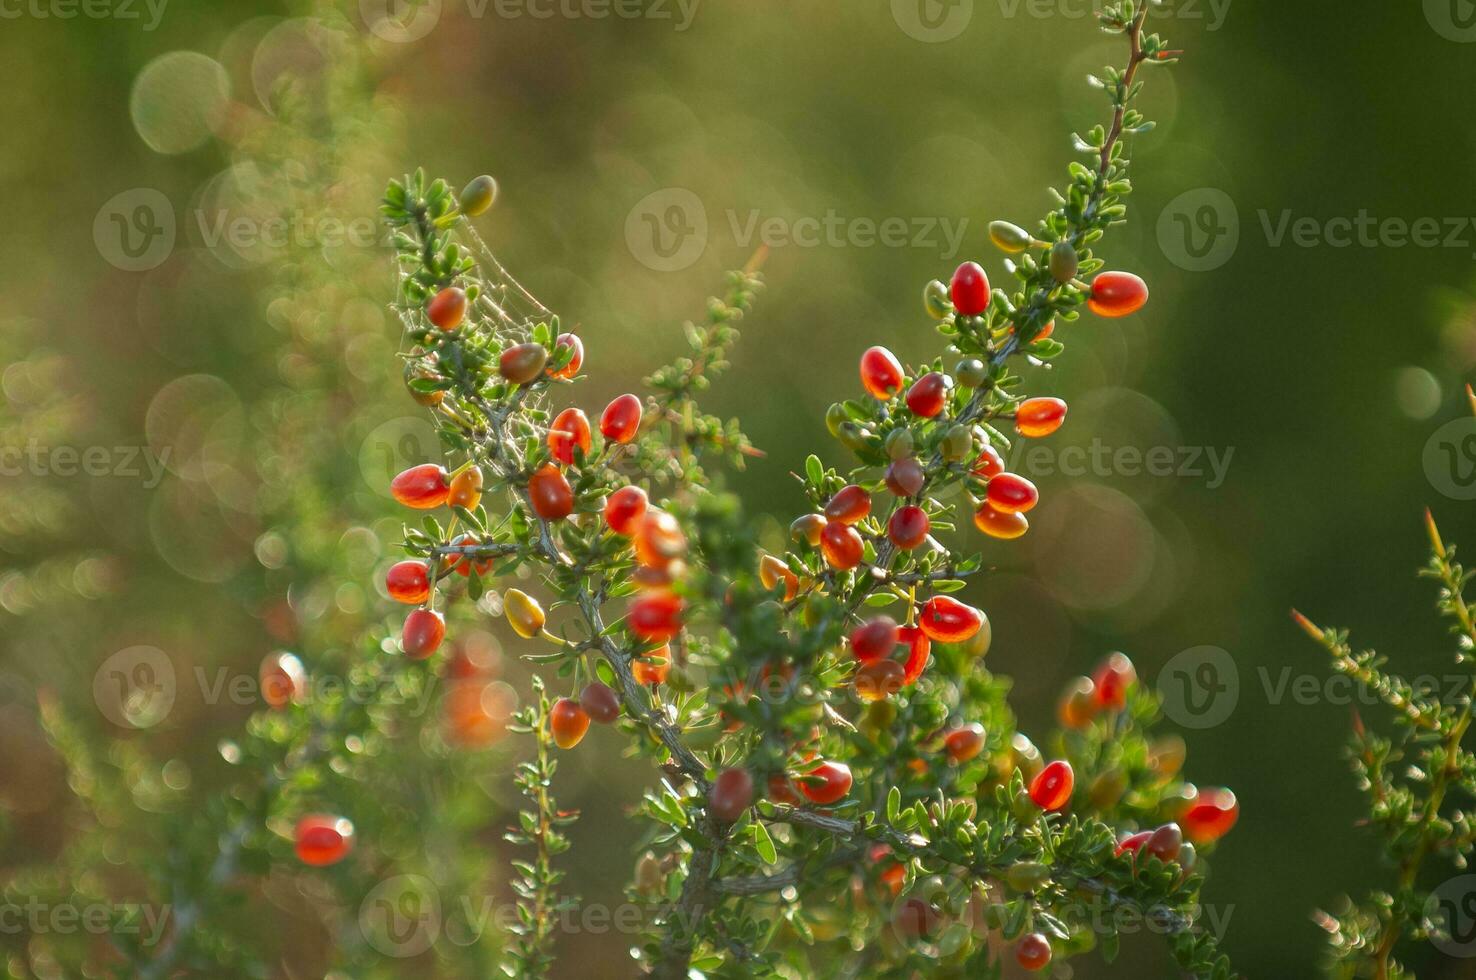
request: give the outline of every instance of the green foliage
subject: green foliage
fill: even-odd
[[[1346,631],[1320,628],[1300,613],[1293,613],[1298,624],[1330,654],[1332,670],[1351,678],[1389,708],[1393,733],[1384,735],[1372,730],[1357,713],[1347,755],[1370,812],[1366,824],[1381,837],[1385,859],[1395,869],[1391,891],[1375,891],[1360,903],[1348,899],[1336,913],[1320,912],[1317,919],[1329,937],[1328,973],[1333,976],[1412,977],[1412,973],[1394,957],[1401,941],[1449,941],[1451,923],[1441,914],[1427,915],[1440,899],[1430,888],[1429,868],[1438,861],[1465,870],[1476,839],[1476,828],[1461,801],[1476,796],[1476,757],[1463,744],[1471,724],[1476,677],[1469,672],[1476,643],[1476,620],[1464,595],[1473,575],[1455,560],[1455,546],[1446,546],[1428,510],[1426,518],[1432,557],[1420,574],[1435,581],[1439,588],[1437,607],[1456,639],[1455,662],[1462,673],[1458,690],[1451,697],[1448,684],[1419,688],[1387,669],[1388,660],[1372,651],[1353,651]]]

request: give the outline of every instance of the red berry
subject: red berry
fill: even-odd
[[[748,771],[742,768],[729,768],[720,772],[710,787],[708,799],[710,813],[718,820],[729,822],[737,821],[751,804],[754,796],[754,785],[752,777]]]
[[[913,497],[921,491],[926,481],[926,474],[920,462],[915,457],[905,457],[894,461],[889,465],[885,475],[885,483],[891,492],[900,497]]]
[[[892,659],[880,659],[865,663],[857,670],[853,683],[857,696],[863,701],[869,702],[882,700],[897,692],[906,684],[905,669],[903,665]]]
[[[452,555],[447,560],[447,571],[454,571],[464,577],[469,577],[474,567],[479,574],[485,575],[493,565],[493,559],[478,560],[464,555]],[[482,543],[474,534],[464,534],[454,540],[453,544],[458,547],[468,547],[478,545]]]
[[[386,586],[389,596],[399,602],[410,605],[420,605],[429,598],[431,589],[426,564],[421,560],[406,560],[397,563],[388,570],[386,577]]]
[[[909,410],[919,417],[932,418],[940,414],[946,407],[951,380],[939,372],[929,372],[915,381],[906,394],[905,400]]]
[[[834,804],[849,793],[852,783],[852,775],[848,765],[836,762],[824,761],[805,772],[799,784],[801,792],[812,802],[822,805]]]
[[[849,644],[853,655],[862,662],[871,661],[890,656],[898,644],[898,626],[890,617],[882,615],[870,620],[850,633]]]
[[[1074,773],[1069,763],[1062,759],[1048,764],[1030,783],[1029,792],[1030,798],[1038,807],[1049,812],[1059,811],[1069,803],[1074,786]]]
[[[972,468],[973,474],[984,479],[990,479],[1005,471],[1005,463],[998,451],[991,445],[986,444],[975,461]]]
[[[1089,678],[1083,676],[1075,679],[1067,686],[1057,706],[1057,717],[1062,726],[1067,729],[1080,730],[1090,725],[1099,708],[1096,698],[1096,690],[1094,682]]]
[[[904,685],[911,685],[922,675],[929,661],[931,645],[931,641],[925,631],[917,626],[904,626],[898,628],[898,641],[907,647],[908,653],[904,666]]]
[[[571,407],[565,409],[558,414],[550,427],[547,440],[552,455],[559,462],[565,465],[573,464],[576,448],[586,455],[590,452],[592,444],[592,434],[588,418],[582,410]]]
[[[1135,857],[1152,836],[1154,832],[1149,830],[1137,832],[1123,838],[1117,845],[1115,849],[1115,855],[1120,856],[1124,854],[1129,854]]]
[[[539,468],[529,480],[528,493],[534,512],[544,521],[557,521],[568,517],[574,510],[574,499],[572,489],[567,480],[557,467],[550,463]]]
[[[307,675],[301,660],[292,653],[280,652],[266,656],[259,667],[258,678],[263,700],[272,708],[282,708],[303,698],[306,692]]]
[[[870,495],[864,488],[856,485],[849,485],[836,492],[824,509],[825,516],[831,521],[849,525],[855,524],[863,520],[869,515],[872,503]]]
[[[957,763],[963,763],[976,757],[983,749],[985,738],[984,728],[977,723],[971,723],[949,731],[944,738],[944,748],[950,758]]]
[[[587,732],[590,722],[590,715],[576,702],[568,697],[558,699],[551,708],[549,719],[550,731],[557,746],[562,749],[571,749],[578,745]]]
[[[986,501],[975,511],[974,520],[975,527],[986,535],[1002,540],[1012,540],[1023,536],[1029,529],[1028,519],[1021,513],[1006,512],[998,510]]]
[[[648,510],[637,529],[634,538],[634,550],[639,563],[649,568],[665,568],[685,555],[687,546],[686,538],[677,519],[665,511]]]
[[[836,520],[827,523],[821,532],[821,544],[822,552],[828,564],[839,570],[850,570],[860,564],[864,553],[864,543],[859,534],[851,527]]]
[[[1121,653],[1111,653],[1097,668],[1093,680],[1095,687],[1095,700],[1100,707],[1110,710],[1121,710],[1126,706],[1127,692],[1136,679],[1135,669],[1129,658]]]
[[[958,267],[953,275],[950,290],[950,295],[957,312],[967,316],[976,316],[982,314],[987,308],[990,295],[990,285],[984,269],[976,262],[965,262]]]
[[[1178,824],[1171,822],[1158,827],[1148,839],[1144,847],[1144,852],[1157,858],[1165,863],[1172,863],[1178,858],[1183,844],[1183,834]]]
[[[888,349],[878,346],[874,346],[865,351],[860,361],[860,376],[863,387],[874,397],[880,400],[889,400],[900,388],[904,379],[902,368],[896,357]]]
[[[1148,290],[1144,280],[1131,273],[1110,271],[1099,274],[1092,282],[1088,305],[1093,312],[1103,317],[1114,318],[1127,316],[1142,308],[1148,300]]]
[[[574,351],[568,363],[561,369],[548,371],[550,377],[561,379],[569,379],[577,375],[582,366],[584,358],[584,348],[581,338],[577,335],[570,333],[560,333],[556,339],[555,346],[555,352],[562,348],[570,348]]]
[[[682,599],[669,591],[653,591],[640,596],[631,603],[628,614],[627,623],[632,633],[644,641],[666,643],[680,633],[685,605]]]
[[[644,490],[635,486],[624,486],[612,492],[605,502],[604,515],[607,524],[614,533],[628,537],[634,534],[648,511],[648,496]]]
[[[1007,513],[1026,513],[1038,503],[1039,492],[1031,481],[1012,473],[1002,473],[989,481],[986,493],[988,502],[995,510]]]
[[[438,465],[427,463],[404,470],[393,478],[390,489],[394,499],[402,505],[417,509],[433,509],[446,503],[450,492],[446,469]]]
[[[981,611],[945,595],[931,597],[924,605],[919,616],[919,626],[933,642],[958,643],[968,640],[983,626],[984,615]]]
[[[1021,938],[1016,948],[1016,958],[1021,967],[1028,971],[1038,971],[1045,968],[1050,963],[1052,956],[1052,950],[1048,939],[1042,933],[1031,933]]]
[[[773,802],[792,805],[800,804],[800,798],[793,782],[786,774],[777,773],[769,776],[767,780],[767,798]]]
[[[641,400],[633,394],[623,394],[609,403],[602,414],[600,421],[600,430],[606,438],[618,444],[627,444],[634,440],[639,430],[643,415],[643,408]]]
[[[1062,399],[1050,397],[1028,398],[1020,403],[1016,410],[1016,428],[1021,435],[1031,438],[1038,438],[1050,435],[1059,429],[1063,423],[1067,412],[1067,403]]]
[[[467,307],[467,296],[461,288],[452,286],[441,289],[427,304],[427,315],[432,324],[444,331],[454,330],[463,321]]]
[[[1184,833],[1195,845],[1214,841],[1229,831],[1238,820],[1239,809],[1235,794],[1228,789],[1214,788],[1200,791],[1197,799],[1180,818]]]
[[[295,847],[297,856],[302,863],[315,867],[326,867],[337,863],[345,858],[353,848],[354,838],[354,825],[345,818],[324,814],[311,814],[302,817],[296,825],[295,836]]]
[[[583,688],[580,697],[580,705],[592,720],[604,724],[610,724],[618,718],[621,707],[619,697],[611,687],[599,681],[592,681]]]
[[[911,550],[921,545],[927,538],[930,528],[930,522],[924,510],[916,505],[907,505],[894,512],[888,523],[888,536],[894,546],[904,550]]]
[[[444,618],[441,613],[426,609],[419,609],[410,613],[406,619],[402,630],[401,645],[406,656],[414,660],[422,660],[431,656],[439,647],[444,639],[446,628]]]
[[[547,360],[547,350],[543,345],[531,342],[513,346],[504,351],[499,357],[499,372],[502,377],[514,384],[521,385],[529,384],[542,377]]]

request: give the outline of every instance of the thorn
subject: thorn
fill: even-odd
[[[743,270],[747,274],[751,274],[760,270],[766,261],[770,251],[768,244],[761,244],[750,257]]]
[[[1322,642],[1324,638],[1323,631],[1304,615],[1295,609],[1291,610],[1292,619],[1311,637],[1318,642]]]
[[[1424,513],[1426,528],[1434,550],[1438,557],[1444,558],[1446,553],[1442,540],[1430,509],[1426,508]]]

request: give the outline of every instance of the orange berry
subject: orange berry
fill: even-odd
[[[778,587],[781,581],[784,583],[784,597],[786,602],[794,600],[799,588],[799,579],[785,562],[772,555],[765,555],[760,558],[759,573],[760,583],[766,590],[773,591]]]
[[[1012,540],[1021,537],[1028,531],[1029,521],[1023,514],[998,510],[986,501],[974,513],[974,523],[977,529],[988,536],[1003,540]]]
[[[1029,787],[1029,796],[1035,805],[1048,812],[1058,811],[1068,806],[1074,786],[1074,773],[1069,763],[1062,759],[1051,763],[1035,776]]]
[[[671,514],[660,510],[648,510],[637,529],[634,538],[634,550],[638,562],[650,568],[663,568],[686,555],[687,541],[679,523]]]
[[[630,605],[626,623],[634,635],[647,642],[667,643],[680,632],[685,605],[683,599],[668,591],[654,591],[638,597]]]
[[[1101,273],[1092,281],[1088,307],[1095,313],[1106,318],[1117,318],[1127,316],[1141,309],[1148,301],[1148,288],[1141,278],[1131,273],[1110,271]]]
[[[444,331],[454,330],[463,321],[468,305],[467,296],[461,288],[452,286],[440,289],[427,305],[427,315],[432,324]]]
[[[1016,429],[1022,435],[1029,438],[1038,438],[1050,435],[1059,429],[1063,423],[1067,412],[1067,403],[1062,399],[1050,397],[1028,398],[1018,405],[1016,411]]]
[[[982,751],[985,741],[985,731],[979,723],[971,723],[951,730],[944,736],[944,747],[949,757],[956,763],[962,763],[973,759]]]
[[[302,699],[306,692],[307,674],[300,659],[292,653],[278,652],[265,657],[259,668],[258,679],[263,700],[272,708],[283,708]]]
[[[473,465],[459,472],[450,482],[447,499],[448,504],[472,511],[476,509],[480,502],[483,484],[483,475],[479,466]]]
[[[586,734],[590,724],[590,716],[578,703],[569,698],[559,698],[551,708],[549,719],[550,731],[555,743],[559,748],[568,750],[577,746]]]

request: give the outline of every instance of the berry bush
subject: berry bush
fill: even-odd
[[[688,325],[689,352],[602,408],[570,404],[600,352],[514,280],[482,243],[471,221],[493,203],[495,182],[480,176],[459,193],[420,172],[390,184],[382,211],[393,231],[406,386],[434,419],[446,457],[395,476],[394,499],[423,514],[403,532],[404,557],[385,570],[384,590],[408,610],[399,646],[408,660],[433,664],[460,614],[504,616],[537,673],[533,702],[515,721],[537,749],[516,775],[529,803],[510,837],[528,854],[516,862],[519,915],[503,964],[511,976],[545,976],[555,958],[554,914],[575,900],[559,891],[567,814],[555,805],[557,755],[591,738],[618,738],[653,766],[631,847],[641,849],[630,893],[650,910],[636,957],[650,975],[993,975],[1009,960],[1032,972],[1092,951],[1111,961],[1125,919],[1153,924],[1183,973],[1226,978],[1232,969],[1196,918],[1210,856],[1239,815],[1234,793],[1185,782],[1183,740],[1157,730],[1157,703],[1121,653],[1065,687],[1058,730],[1035,741],[1015,727],[1006,681],[984,666],[993,633],[986,613],[954,597],[989,567],[978,534],[993,548],[1026,534],[1040,493],[1002,463],[1012,439],[1046,439],[1067,420],[1063,400],[1028,395],[1024,374],[1059,358],[1080,315],[1130,316],[1149,299],[1141,278],[1105,268],[1100,243],[1126,216],[1129,140],[1152,127],[1132,105],[1147,72],[1178,54],[1144,28],[1146,6],[1124,1],[1103,8],[1100,26],[1123,39],[1127,62],[1092,79],[1108,96],[1110,120],[1073,140],[1083,157],[1035,230],[996,220],[990,238],[1006,254],[1005,287],[994,288],[982,263],[968,262],[923,289],[923,309],[941,338],[937,358],[906,366],[882,345],[859,351],[858,391],[826,412],[826,426],[855,462],[840,472],[811,455],[797,474],[809,503],[783,549],[764,549],[739,500],[721,490],[721,472],[754,452],[736,422],[705,414],[697,398],[721,373],[760,287],[760,256],[730,277],[701,322]],[[298,856],[323,866],[348,858],[354,839],[346,814],[305,816],[297,829]],[[480,704],[452,723],[475,727]]]

